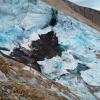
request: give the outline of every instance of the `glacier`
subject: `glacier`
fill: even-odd
[[[62,56],[57,56],[50,59],[45,58],[45,60],[43,61],[38,61],[38,62],[41,66],[42,72],[48,79],[53,80],[57,82],[66,86],[67,86],[83,100],[87,100],[89,99],[96,100],[96,98],[89,92],[88,85],[91,86],[100,86],[100,58],[99,58],[95,55],[98,53],[100,53],[100,32],[99,32],[92,28],[84,24],[77,21],[71,17],[69,16],[65,16],[63,13],[59,12],[58,17],[58,21],[57,25],[52,29],[55,31],[59,41],[59,43],[63,49]],[[77,65],[80,64],[80,66]],[[80,76],[79,74],[80,72]],[[84,67],[81,67],[82,66]],[[85,68],[86,67],[88,68]]]
[[[41,64],[42,74],[49,79],[69,87],[71,91],[72,91],[78,95],[81,99],[82,100],[87,100],[91,99],[92,100],[96,100],[95,96],[94,95],[98,95],[98,98],[100,93],[98,93],[98,92],[93,95],[90,91],[91,90],[87,87],[90,86],[99,86],[100,88],[100,58],[97,57],[97,54],[100,54],[100,32],[80,22],[69,16],[64,15],[64,13],[60,12],[58,12],[57,20],[58,20],[57,24],[53,27],[49,26],[49,23],[51,19],[51,7],[43,2],[39,0],[36,3],[32,1],[28,2],[28,0],[21,0],[18,4],[19,0],[11,0],[14,2],[12,2],[5,0],[5,4],[3,0],[1,0],[0,3],[0,12],[1,10],[0,16],[1,20],[0,21],[0,47],[5,47],[11,49],[12,49],[18,45],[19,42],[24,48],[30,49],[29,47],[30,43],[34,40],[36,40],[40,37],[37,36],[40,34],[44,34],[52,30],[55,32],[58,38],[61,49],[63,49],[62,54],[61,56],[56,56],[50,59],[45,58],[45,60],[43,61],[38,61],[38,64]],[[84,67],[79,67],[82,66]],[[88,68],[83,68],[86,67]]]

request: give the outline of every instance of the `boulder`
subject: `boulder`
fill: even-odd
[[[45,58],[51,58],[57,55],[60,55],[60,53],[58,49],[59,44],[58,43],[58,38],[57,38],[55,33],[52,31],[50,32],[46,33],[48,34],[39,35],[40,39],[35,41],[32,41],[31,47],[30,47],[32,51],[32,56],[37,60],[43,60]]]

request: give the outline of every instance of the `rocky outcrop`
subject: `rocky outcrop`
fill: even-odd
[[[62,96],[57,95],[57,94],[45,89],[45,88],[37,86],[33,86],[23,83],[9,82],[5,82],[1,84],[0,85],[0,99],[3,100],[66,100],[66,98]]]
[[[51,8],[52,15],[51,20],[49,24],[50,25],[54,27],[57,23],[57,19],[58,11],[55,9]]]
[[[90,20],[94,23],[98,25],[100,28],[100,11],[99,11],[89,8],[81,6],[78,5],[67,0],[62,0],[65,2],[69,5],[72,9],[80,14]]]
[[[69,88],[62,85],[58,83],[54,82],[50,80],[49,80],[41,74],[32,68],[29,67],[23,64],[7,58],[1,57],[0,60],[0,91],[0,99],[3,100],[35,100],[65,100],[70,99],[79,100],[79,99],[76,95],[71,92]],[[2,76],[3,79],[1,79]]]
[[[19,44],[19,47],[14,49],[12,53],[9,55],[14,59],[15,59],[20,62],[30,66],[31,67],[32,67],[39,71],[40,73],[41,71],[40,66],[38,65],[36,61],[43,60],[45,58],[52,58],[53,56],[60,55],[61,53],[59,49],[58,48],[59,44],[58,43],[58,38],[57,38],[55,33],[52,31],[50,32],[49,32],[46,34],[39,35],[40,39],[36,40],[37,41],[32,41],[31,45],[30,46],[31,51],[30,49],[30,51],[23,47],[22,48]]]
[[[50,32],[46,33],[48,34],[39,35],[40,39],[36,41],[32,41],[31,47],[30,47],[32,51],[32,57],[33,57],[37,60],[43,60],[45,58],[51,58],[56,55],[58,54],[59,56],[60,53],[58,47],[59,46],[58,43],[58,38],[57,38],[55,33],[52,31]]]

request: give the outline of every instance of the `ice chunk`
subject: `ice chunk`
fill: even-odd
[[[96,86],[100,86],[100,69],[88,69],[90,70],[83,71],[81,72],[81,76],[86,83],[90,85]]]

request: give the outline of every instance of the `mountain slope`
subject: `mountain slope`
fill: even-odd
[[[0,79],[0,96],[3,97],[9,96],[13,98],[13,95],[18,97],[19,100],[26,96],[26,98],[32,95],[25,90],[29,89],[33,93],[32,100],[37,100],[33,98],[36,96],[42,100],[42,98],[51,99],[51,95],[58,100],[67,100],[65,99],[72,100],[96,100],[100,99],[100,41],[100,32],[99,32],[92,28],[87,25],[86,22],[85,18],[78,14],[63,2],[65,9],[63,9],[62,1],[59,0],[51,1],[59,8],[59,6],[66,12],[66,16],[63,12],[56,10],[49,5],[45,3],[40,0],[35,0],[36,2],[32,2],[33,0],[13,0],[10,2],[7,0],[3,0],[0,6],[0,12],[1,10],[0,16],[3,20],[0,21]],[[31,88],[35,86],[35,85],[41,87],[39,91],[37,91],[39,87]],[[46,92],[42,97],[42,92]],[[56,5],[60,3],[62,5]],[[77,20],[73,18],[76,18],[80,20]],[[36,94],[32,91],[36,91]],[[44,96],[46,93],[46,97]],[[85,21],[84,23],[81,22]],[[57,2],[54,1],[59,1]],[[18,88],[21,87],[23,88]]]

